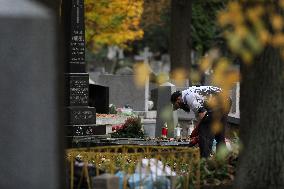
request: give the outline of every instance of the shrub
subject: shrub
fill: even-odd
[[[144,131],[143,133],[142,128],[141,119],[138,117],[129,117],[125,122],[122,127],[122,128],[113,133],[111,133],[111,137],[114,138],[144,138]]]

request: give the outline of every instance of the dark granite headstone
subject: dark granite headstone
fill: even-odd
[[[65,28],[65,44],[67,52],[67,62],[66,67],[67,73],[85,73],[85,36],[84,13],[84,0],[63,0],[62,3],[63,10],[62,8],[63,21]]]
[[[66,95],[66,100],[67,100],[66,104],[70,106],[88,106],[88,99],[89,87],[88,89],[89,83],[89,77],[87,73],[83,73],[77,74],[70,73],[65,75],[67,80],[66,85],[67,92]]]
[[[96,136],[97,135],[104,135],[108,134],[112,132],[112,125],[105,124],[103,125],[96,125],[93,129],[93,130]]]
[[[98,113],[107,114],[109,113],[109,87],[104,86],[100,85],[90,84],[89,87],[89,106],[94,107],[96,108],[96,112]]]
[[[66,95],[65,99],[66,109],[66,118],[65,125],[67,129],[67,135],[68,147],[72,147],[72,143],[74,139],[78,136],[93,135],[92,129],[95,125],[96,121],[96,112],[94,107],[88,107],[89,99],[89,75],[85,71],[85,35],[84,12],[84,0],[62,0],[62,21],[64,24],[65,32],[66,59],[66,71],[65,75],[66,83]]]
[[[95,128],[94,130],[95,126],[94,128],[95,125],[71,125],[67,126],[67,136],[74,136],[76,138],[80,137],[91,136],[96,134],[97,136],[97,133],[95,133]]]
[[[93,110],[95,109],[85,106],[80,107],[78,106],[69,106],[67,109],[66,114],[67,112],[66,119],[66,124],[78,125],[83,124],[95,124],[96,122],[96,118],[95,113]]]
[[[58,60],[58,40],[59,38],[57,10],[53,11],[34,1],[28,0],[0,0],[0,68],[1,72],[0,77],[0,123],[1,127],[0,138],[0,147],[1,151],[0,164],[0,189],[60,189],[64,188],[63,147],[63,117],[62,113],[64,100],[63,95],[64,82],[63,68]]]

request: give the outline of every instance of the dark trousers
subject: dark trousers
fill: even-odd
[[[217,143],[216,148],[217,152],[220,148],[220,146],[225,145],[225,129],[227,121],[227,114],[224,115],[220,114],[215,114],[212,112],[208,111],[201,121],[200,123],[199,130],[199,141],[200,155],[205,158],[209,157],[212,150],[213,140],[215,139]],[[212,130],[212,126],[215,120],[216,121],[220,124],[220,130],[216,133],[214,134]]]

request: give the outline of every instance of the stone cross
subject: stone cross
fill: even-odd
[[[149,63],[149,59],[152,55],[153,54],[149,51],[149,47],[145,47],[144,50],[143,54],[142,54],[144,62],[144,63],[148,64]]]

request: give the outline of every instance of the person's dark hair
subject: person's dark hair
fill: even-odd
[[[176,101],[178,97],[182,95],[181,91],[175,91],[171,96],[171,102],[173,105]]]

